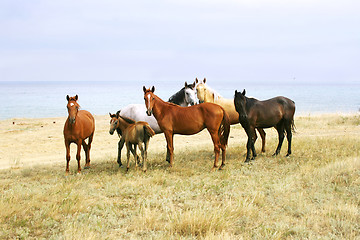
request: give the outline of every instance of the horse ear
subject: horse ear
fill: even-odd
[[[121,110],[119,110],[118,112],[117,110],[116,117],[119,118]]]
[[[143,88],[144,94],[146,91],[146,87],[144,85]]]
[[[68,102],[70,98],[68,94],[66,97],[66,98]]]
[[[204,78],[203,83],[206,83],[206,78]]]
[[[243,96],[245,96],[246,92],[245,88],[242,93]]]
[[[112,115],[109,111],[110,118]]]
[[[185,80],[185,88],[189,87],[188,86],[187,82]]]
[[[156,87],[152,86],[151,92],[154,93],[155,89],[155,88]]]
[[[76,95],[75,98],[76,102],[78,99],[78,95]]]
[[[235,90],[235,97],[238,93],[237,90]]]
[[[195,81],[196,84],[200,81],[196,78]]]

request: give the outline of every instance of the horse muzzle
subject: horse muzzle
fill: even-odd
[[[151,116],[152,114],[152,110],[147,110],[146,112],[148,116]]]
[[[74,124],[76,119],[74,116],[73,118],[69,118],[69,122],[70,124]]]
[[[112,135],[113,135],[114,131],[112,128],[110,131],[109,129],[109,134]]]

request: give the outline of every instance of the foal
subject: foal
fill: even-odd
[[[136,169],[138,162],[138,157],[135,151],[138,145],[141,152],[143,163],[143,169],[144,173],[147,169],[146,167],[147,151],[149,142],[151,137],[155,135],[155,132],[151,128],[148,123],[140,121],[136,122],[130,119],[121,117],[120,114],[120,110],[115,114],[108,113],[111,117],[109,134],[110,132],[111,136],[114,132],[116,130],[120,138],[118,146],[118,162],[121,167],[121,159],[119,163],[119,161],[121,150],[125,142],[126,143],[127,151],[127,172],[130,164],[129,158],[130,160],[130,151],[134,154],[135,163]],[[142,144],[142,143],[144,143],[144,149]]]

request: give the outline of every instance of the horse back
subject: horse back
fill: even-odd
[[[265,128],[269,127],[274,126],[282,119],[292,120],[295,110],[295,105],[293,101],[287,98],[282,96],[278,96],[267,100],[261,101],[253,99],[248,111],[248,117],[250,121],[256,122],[256,127],[260,127]]]

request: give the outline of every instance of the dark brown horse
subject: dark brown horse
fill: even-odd
[[[156,134],[155,133],[148,123],[140,121],[136,122],[134,120],[126,118],[120,116],[120,110],[115,114],[109,113],[111,119],[110,122],[110,128],[109,133],[112,135],[114,132],[116,130],[120,138],[118,145],[118,162],[121,167],[121,150],[125,142],[126,143],[127,151],[127,171],[129,168],[130,151],[133,153],[135,161],[136,168],[138,163],[139,158],[136,152],[137,146],[138,146],[141,152],[142,157],[143,161],[143,169],[144,173],[147,170],[146,165],[147,155],[147,151],[150,139],[152,137]],[[144,144],[144,147],[141,145]]]
[[[67,104],[68,114],[69,114],[64,126],[64,136],[66,151],[66,162],[67,160],[66,169],[66,173],[69,174],[70,149],[70,144],[73,143],[77,144],[77,151],[76,158],[78,162],[78,173],[81,173],[80,161],[80,157],[81,145],[83,146],[85,152],[86,158],[86,163],[84,168],[90,168],[90,151],[94,133],[95,129],[95,121],[93,116],[88,111],[84,110],[79,110],[80,106],[77,102],[78,98],[78,95],[71,97],[67,96],[66,98],[68,102]],[[88,139],[88,143],[86,145],[85,139],[89,138]]]
[[[252,98],[245,97],[246,92],[244,88],[243,93],[235,91],[234,103],[236,110],[239,114],[239,122],[245,130],[248,137],[247,146],[246,162],[250,161],[250,149],[253,154],[252,161],[257,156],[254,145],[255,135],[255,128],[268,128],[275,127],[278,133],[279,141],[277,148],[274,155],[279,155],[284,138],[284,132],[286,131],[288,143],[287,157],[291,154],[291,150],[292,132],[294,128],[294,122],[295,104],[292,100],[281,96],[262,101]]]
[[[206,128],[210,134],[214,145],[215,159],[212,170],[219,168],[218,161],[221,148],[222,151],[222,163],[219,169],[222,169],[225,165],[226,150],[230,129],[229,116],[222,107],[216,104],[210,103],[206,103],[195,105],[188,107],[181,107],[171,103],[167,103],[154,94],[155,88],[147,89],[143,87],[145,103],[147,110],[147,114],[149,115],[153,114],[165,135],[167,143],[167,160],[170,164],[170,167],[173,166],[173,138],[174,134],[191,135],[195,134]]]

